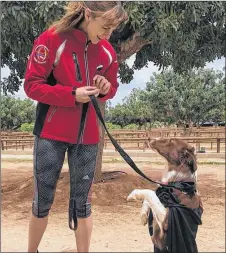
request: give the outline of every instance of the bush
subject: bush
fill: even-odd
[[[122,128],[118,125],[108,122],[106,123],[105,123],[108,130],[118,130]]]
[[[34,123],[23,123],[20,128],[20,131],[25,132],[32,132],[34,127]]]
[[[134,130],[137,130],[138,129],[138,125],[134,124],[130,124],[126,126],[122,129]]]

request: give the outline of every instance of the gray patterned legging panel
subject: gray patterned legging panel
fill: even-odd
[[[69,169],[72,170],[77,162],[76,175],[76,195],[77,217],[80,218],[87,218],[91,213],[91,188],[93,180],[96,162],[97,148],[99,144],[87,145],[80,145],[76,156],[75,152],[76,144],[71,144],[63,142],[41,138],[37,136],[35,137],[34,152],[34,196],[32,208],[33,215],[38,218],[42,218],[47,216],[54,200],[57,182],[58,181],[65,157],[66,151],[68,154],[68,161]]]

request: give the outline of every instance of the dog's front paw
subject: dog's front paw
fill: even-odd
[[[128,201],[136,200],[140,200],[143,201],[145,196],[144,195],[145,190],[140,189],[136,189],[134,190],[133,190],[127,198]]]
[[[138,190],[133,190],[129,195],[127,198],[127,201],[132,201],[137,200],[137,194]]]

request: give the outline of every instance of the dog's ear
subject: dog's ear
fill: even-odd
[[[179,154],[179,160],[181,164],[183,164],[187,165],[187,166],[193,174],[197,169],[197,167],[196,156],[194,152],[195,150],[193,146],[191,149],[187,149],[187,148],[182,150]]]

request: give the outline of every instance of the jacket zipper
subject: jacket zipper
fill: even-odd
[[[49,117],[48,118],[47,122],[51,122],[51,120],[53,117],[57,109],[57,106],[55,106],[52,111]]]
[[[72,55],[73,55],[73,59],[75,64],[76,78],[77,82],[82,82],[81,71],[80,70],[77,56],[75,52],[73,52]]]
[[[86,41],[85,54],[84,52],[85,63],[86,75],[87,81],[87,85],[90,86],[90,81],[88,69],[88,65],[87,54],[88,44],[88,40]]]
[[[90,81],[88,67],[87,53],[88,45],[89,41],[88,43],[88,39],[87,38],[86,43],[84,55],[85,64],[86,76],[87,82],[87,86],[90,86]],[[81,135],[81,143],[83,142],[84,132],[86,124],[87,118],[87,114],[85,119],[83,131]],[[87,112],[88,114],[88,109]]]

